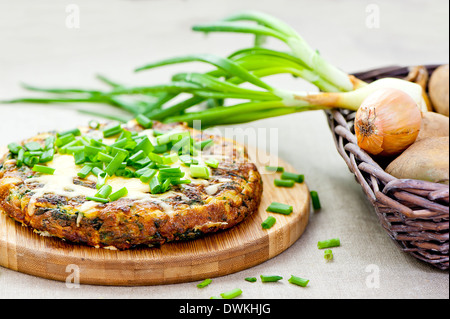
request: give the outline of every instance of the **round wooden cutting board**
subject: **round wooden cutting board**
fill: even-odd
[[[257,160],[256,151],[250,149],[250,158],[257,164],[263,178],[264,190],[259,211],[232,229],[208,235],[195,240],[165,244],[157,248],[141,248],[122,251],[99,249],[73,244],[54,238],[40,236],[27,227],[22,226],[0,212],[0,266],[35,276],[72,283],[127,286],[168,284],[202,280],[234,273],[255,266],[281,253],[291,246],[303,233],[308,223],[310,211],[309,191],[306,184],[297,184],[292,188],[274,187],[273,180],[279,177],[279,173],[267,173],[262,163]],[[266,208],[273,202],[287,203],[294,207],[293,213],[289,216],[267,213]],[[262,229],[261,224],[270,214],[276,218],[276,224],[269,230]],[[273,157],[270,163],[277,163],[288,171],[294,172],[293,166]]]

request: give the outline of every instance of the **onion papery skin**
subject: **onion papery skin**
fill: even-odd
[[[367,152],[373,155],[390,156],[398,155],[414,143],[420,131],[422,119],[422,113],[416,102],[407,94],[400,90],[388,88],[384,88],[376,91],[368,96],[363,102],[357,112],[355,120],[355,132],[359,146]]]

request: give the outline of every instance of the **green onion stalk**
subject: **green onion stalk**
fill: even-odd
[[[4,102],[11,103],[25,102],[34,103],[105,103],[121,109],[131,115],[124,118],[94,111],[81,110],[89,114],[123,122],[141,115],[165,123],[184,122],[192,126],[194,121],[201,121],[202,128],[243,123],[310,110],[323,110],[341,108],[356,111],[366,97],[378,89],[388,87],[402,90],[409,94],[423,110],[427,108],[420,85],[403,80],[390,78],[380,80],[368,84],[338,69],[323,58],[318,51],[312,49],[296,31],[278,19],[259,12],[243,12],[211,24],[193,26],[193,30],[206,33],[219,32],[245,33],[254,35],[255,39],[253,47],[241,49],[226,57],[209,54],[194,54],[165,59],[136,68],[135,73],[169,65],[195,62],[205,63],[213,69],[205,73],[190,72],[174,74],[168,83],[149,86],[127,86],[111,80],[104,76],[96,77],[110,88],[104,91],[72,88],[66,89],[53,89],[24,86],[28,90],[41,92],[53,96],[40,98],[22,98]],[[317,92],[297,92],[269,85],[264,78],[278,74],[287,74],[304,79],[318,88]],[[267,36],[279,39],[287,45],[288,51],[279,51],[262,47]],[[188,97],[180,99],[187,93]]]

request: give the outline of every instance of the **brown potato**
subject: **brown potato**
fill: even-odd
[[[449,180],[449,137],[429,137],[416,142],[406,150],[399,156],[387,167],[386,172],[400,179],[415,179],[448,184]]]
[[[423,116],[422,121],[421,128],[418,136],[416,141],[426,138],[431,137],[438,137],[449,136],[449,118],[441,114],[433,112],[426,112]]]
[[[429,95],[435,111],[448,117],[449,115],[449,64],[438,67],[430,77],[429,86]]]

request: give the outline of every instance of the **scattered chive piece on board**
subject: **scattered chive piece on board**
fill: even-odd
[[[270,216],[264,221],[263,221],[261,225],[263,229],[269,229],[275,224],[276,220],[274,217]]]
[[[295,185],[295,181],[291,180],[285,180],[275,179],[274,181],[274,185],[278,187],[287,187],[291,188]]]
[[[244,279],[249,282],[253,282],[252,283],[257,281],[257,278],[255,277],[248,277]]]
[[[205,280],[198,284],[197,285],[198,288],[203,288],[209,285],[212,281],[211,279],[205,279]]]
[[[318,193],[316,192],[318,191],[311,191],[310,194],[312,201],[312,203],[314,210],[319,210],[321,209],[321,205]]]
[[[277,213],[287,215],[291,214],[293,211],[293,206],[288,205],[281,203],[276,202],[272,202],[268,208],[265,210],[268,212]]]
[[[303,183],[304,181],[304,175],[300,174],[293,173],[289,172],[283,172],[281,176],[281,179],[286,180],[292,180],[298,183]]]
[[[278,166],[279,167],[275,166],[267,166],[265,167],[266,171],[271,172],[279,172],[283,173],[284,171],[284,167]]]
[[[302,287],[306,287],[308,285],[309,281],[310,280],[305,279],[292,275],[291,274],[291,278],[288,281],[289,283],[297,285]]]
[[[339,247],[340,245],[340,239],[338,238],[334,238],[332,239],[321,241],[319,241],[317,246],[318,246],[319,249],[331,248],[335,247]]]

